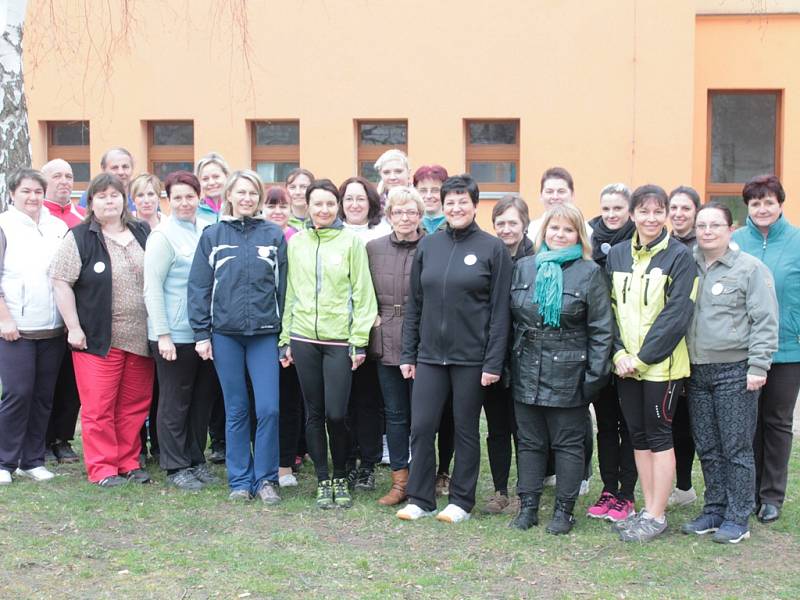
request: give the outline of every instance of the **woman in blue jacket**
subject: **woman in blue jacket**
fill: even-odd
[[[754,445],[756,468],[756,500],[758,505],[757,516],[762,523],[777,521],[785,497],[792,440],[793,413],[800,386],[800,260],[800,230],[789,223],[782,211],[785,193],[779,179],[773,175],[762,175],[753,178],[743,187],[742,197],[749,211],[746,226],[736,231],[732,237],[742,250],[764,262],[773,274],[779,309],[779,341],[778,352],[774,354],[768,379],[759,399],[759,412]]]
[[[231,500],[248,499],[255,495],[268,504],[280,502],[278,493],[279,441],[278,435],[279,381],[277,336],[280,331],[286,285],[286,244],[282,230],[276,224],[255,217],[264,202],[264,187],[257,174],[249,169],[233,172],[225,184],[222,221],[204,230],[195,254],[189,277],[188,295],[189,319],[194,335],[196,352],[205,360],[213,359],[223,392],[226,414],[226,460]],[[250,408],[246,382],[245,364],[253,383],[256,419],[255,438],[251,452]]]
[[[148,317],[148,337],[156,365],[159,383],[159,410],[157,414],[160,448],[160,465],[167,473],[167,481],[180,489],[192,491],[219,480],[207,469],[204,453],[210,411],[219,386],[213,365],[200,359],[194,348],[194,334],[190,326],[186,306],[189,271],[204,224],[197,217],[201,186],[194,174],[178,170],[167,177],[165,187],[170,206],[170,214],[148,237],[144,260],[144,291]]]

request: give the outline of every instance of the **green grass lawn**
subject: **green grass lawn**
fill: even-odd
[[[230,504],[225,485],[190,494],[164,486],[164,474],[154,466],[155,484],[104,490],[87,483],[82,465],[60,466],[56,480],[42,484],[19,480],[0,490],[0,599],[33,598],[281,598],[290,597],[461,598],[800,598],[800,535],[797,476],[800,465],[800,450],[794,449],[789,494],[781,520],[768,527],[753,521],[751,539],[737,546],[720,546],[707,539],[680,535],[679,526],[694,515],[701,505],[669,512],[670,533],[649,545],[622,544],[605,524],[583,517],[586,508],[600,493],[599,475],[593,477],[591,495],[581,498],[576,509],[578,522],[571,535],[558,538],[545,533],[543,525],[524,533],[507,529],[508,517],[475,515],[468,523],[449,525],[430,519],[410,524],[394,518],[395,510],[378,506],[375,502],[389,486],[389,469],[379,467],[378,492],[357,494],[353,509],[322,512],[313,507],[314,480],[310,465],[303,466],[299,487],[282,491],[284,503],[269,509],[258,503]],[[479,505],[493,492],[485,456],[478,488]],[[552,509],[552,489],[544,495],[541,516],[546,524]],[[702,477],[696,464],[695,486],[702,489]]]

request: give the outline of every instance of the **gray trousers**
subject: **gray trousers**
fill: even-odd
[[[693,434],[705,481],[705,500],[704,513],[718,515],[727,521],[746,526],[754,505],[755,481],[755,465],[753,449],[753,438],[756,425],[758,405],[758,392],[746,390],[747,361],[734,363],[691,365],[691,377],[689,383],[689,407]]]

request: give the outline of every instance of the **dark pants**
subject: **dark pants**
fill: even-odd
[[[597,426],[597,449],[599,469],[603,484],[603,491],[628,500],[634,501],[634,490],[637,479],[637,473],[630,436],[621,410],[615,382],[611,381],[600,393],[594,404]]]
[[[291,344],[291,348],[305,402],[306,416],[306,440],[318,480],[322,481],[330,478],[328,466],[328,436],[333,466],[333,478],[342,478],[346,476],[346,463],[348,452],[348,435],[346,420],[352,377],[352,363],[346,346],[320,344],[293,340]]]
[[[223,396],[221,392],[221,388],[218,388],[216,397],[213,403],[209,423],[208,432],[210,440],[210,446],[212,451],[220,451],[224,452],[225,448],[225,421],[226,423],[225,409]]]
[[[676,488],[686,491],[692,488],[692,470],[695,452],[695,445],[692,432],[690,413],[686,393],[681,393],[677,399],[677,404],[672,423],[673,440],[676,464]]]
[[[418,363],[412,396],[411,427],[411,460],[407,494],[410,502],[425,510],[436,509],[435,490],[436,465],[434,442],[444,409],[451,394],[453,401],[455,464],[450,485],[449,501],[469,513],[474,506],[476,488],[480,465],[480,441],[479,424],[485,389],[480,384],[482,368],[478,366],[442,366]]]
[[[80,401],[77,389],[71,351],[67,346],[65,341],[65,348],[56,383],[53,399],[53,404],[48,426],[45,444],[50,445],[59,440],[68,442],[73,440],[80,408]]]
[[[584,468],[583,479],[588,481],[592,474],[592,467],[591,463],[594,445],[594,433],[591,414],[587,406],[586,413],[586,425],[584,439]],[[553,451],[551,450],[548,459],[546,476],[550,476],[555,475],[555,459]]]
[[[204,453],[209,416],[218,379],[212,361],[204,361],[197,354],[193,343],[176,344],[176,361],[166,361],[159,355],[157,342],[150,342],[151,351],[154,356],[159,384],[159,407],[157,415],[160,453],[160,466],[166,470],[177,470],[205,463]]]
[[[449,474],[451,464],[454,452],[454,443],[455,427],[453,413],[453,401],[451,396],[448,400],[444,408],[438,429],[437,442],[438,457],[437,474]]]
[[[352,374],[352,381],[348,411],[348,429],[350,433],[349,461],[352,465],[359,458],[362,467],[371,468],[382,459],[383,409],[383,402],[380,385],[378,379],[376,362],[368,359]]]
[[[518,442],[518,495],[539,496],[543,488],[543,481],[546,474],[549,451],[552,449],[555,461],[556,487],[556,497],[563,502],[574,502],[577,497],[584,474],[584,450],[586,426],[585,419],[586,407],[565,408],[545,407],[520,403],[516,403],[515,408]]]
[[[697,452],[701,462],[706,487],[704,513],[717,515],[740,525],[746,525],[754,505],[755,468],[752,445],[757,416],[757,392],[746,390],[747,361],[737,363],[693,365],[689,386],[691,419]]]
[[[398,366],[389,366],[378,363],[377,368],[378,377],[383,395],[387,442],[390,458],[390,466],[393,471],[404,469],[408,467],[409,444],[411,417],[411,398],[413,387],[413,379],[404,379]]]
[[[279,427],[280,455],[280,468],[291,468],[294,464],[297,453],[299,439],[301,432],[301,427],[303,398],[296,369],[293,364],[286,368],[282,368],[280,372],[280,404]]]
[[[509,387],[505,387],[501,381],[486,388],[486,392],[483,406],[486,418],[488,432],[486,440],[489,463],[494,487],[496,491],[507,495],[509,475],[512,459],[512,441],[517,446],[516,430],[514,414],[514,404]]]
[[[160,392],[158,375],[157,371],[153,381],[152,400],[147,419],[140,432],[140,436],[143,456],[147,454],[149,439],[150,456],[156,456],[160,453],[159,445],[157,419],[158,419],[158,409]]]
[[[65,349],[63,335],[53,338],[38,340],[19,339],[13,342],[0,339],[0,380],[2,384],[2,399],[0,403],[0,468],[11,471],[18,467],[25,470],[44,465],[45,440],[59,368]]]
[[[759,502],[782,506],[785,497],[793,434],[793,415],[800,385],[800,363],[773,364],[768,374],[766,385],[762,389],[758,405],[758,418],[754,440],[754,446],[756,470],[756,490]]]
[[[669,382],[653,382],[617,377],[616,382],[622,411],[629,430],[634,450],[649,450],[653,452],[667,451],[673,448],[672,429],[672,420],[677,399],[677,390],[682,387],[682,380]]]

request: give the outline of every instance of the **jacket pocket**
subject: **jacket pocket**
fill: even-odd
[[[518,308],[522,306],[526,297],[529,295],[530,283],[520,283],[512,285],[510,292],[511,297],[510,302],[512,308]]]
[[[562,401],[567,401],[582,394],[582,387],[585,377],[587,354],[586,350],[562,350],[552,353],[552,372],[554,376],[552,387],[556,396]]]
[[[584,302],[585,296],[580,291],[574,290],[564,290],[562,296],[562,305],[561,314],[578,315],[584,311]]]

